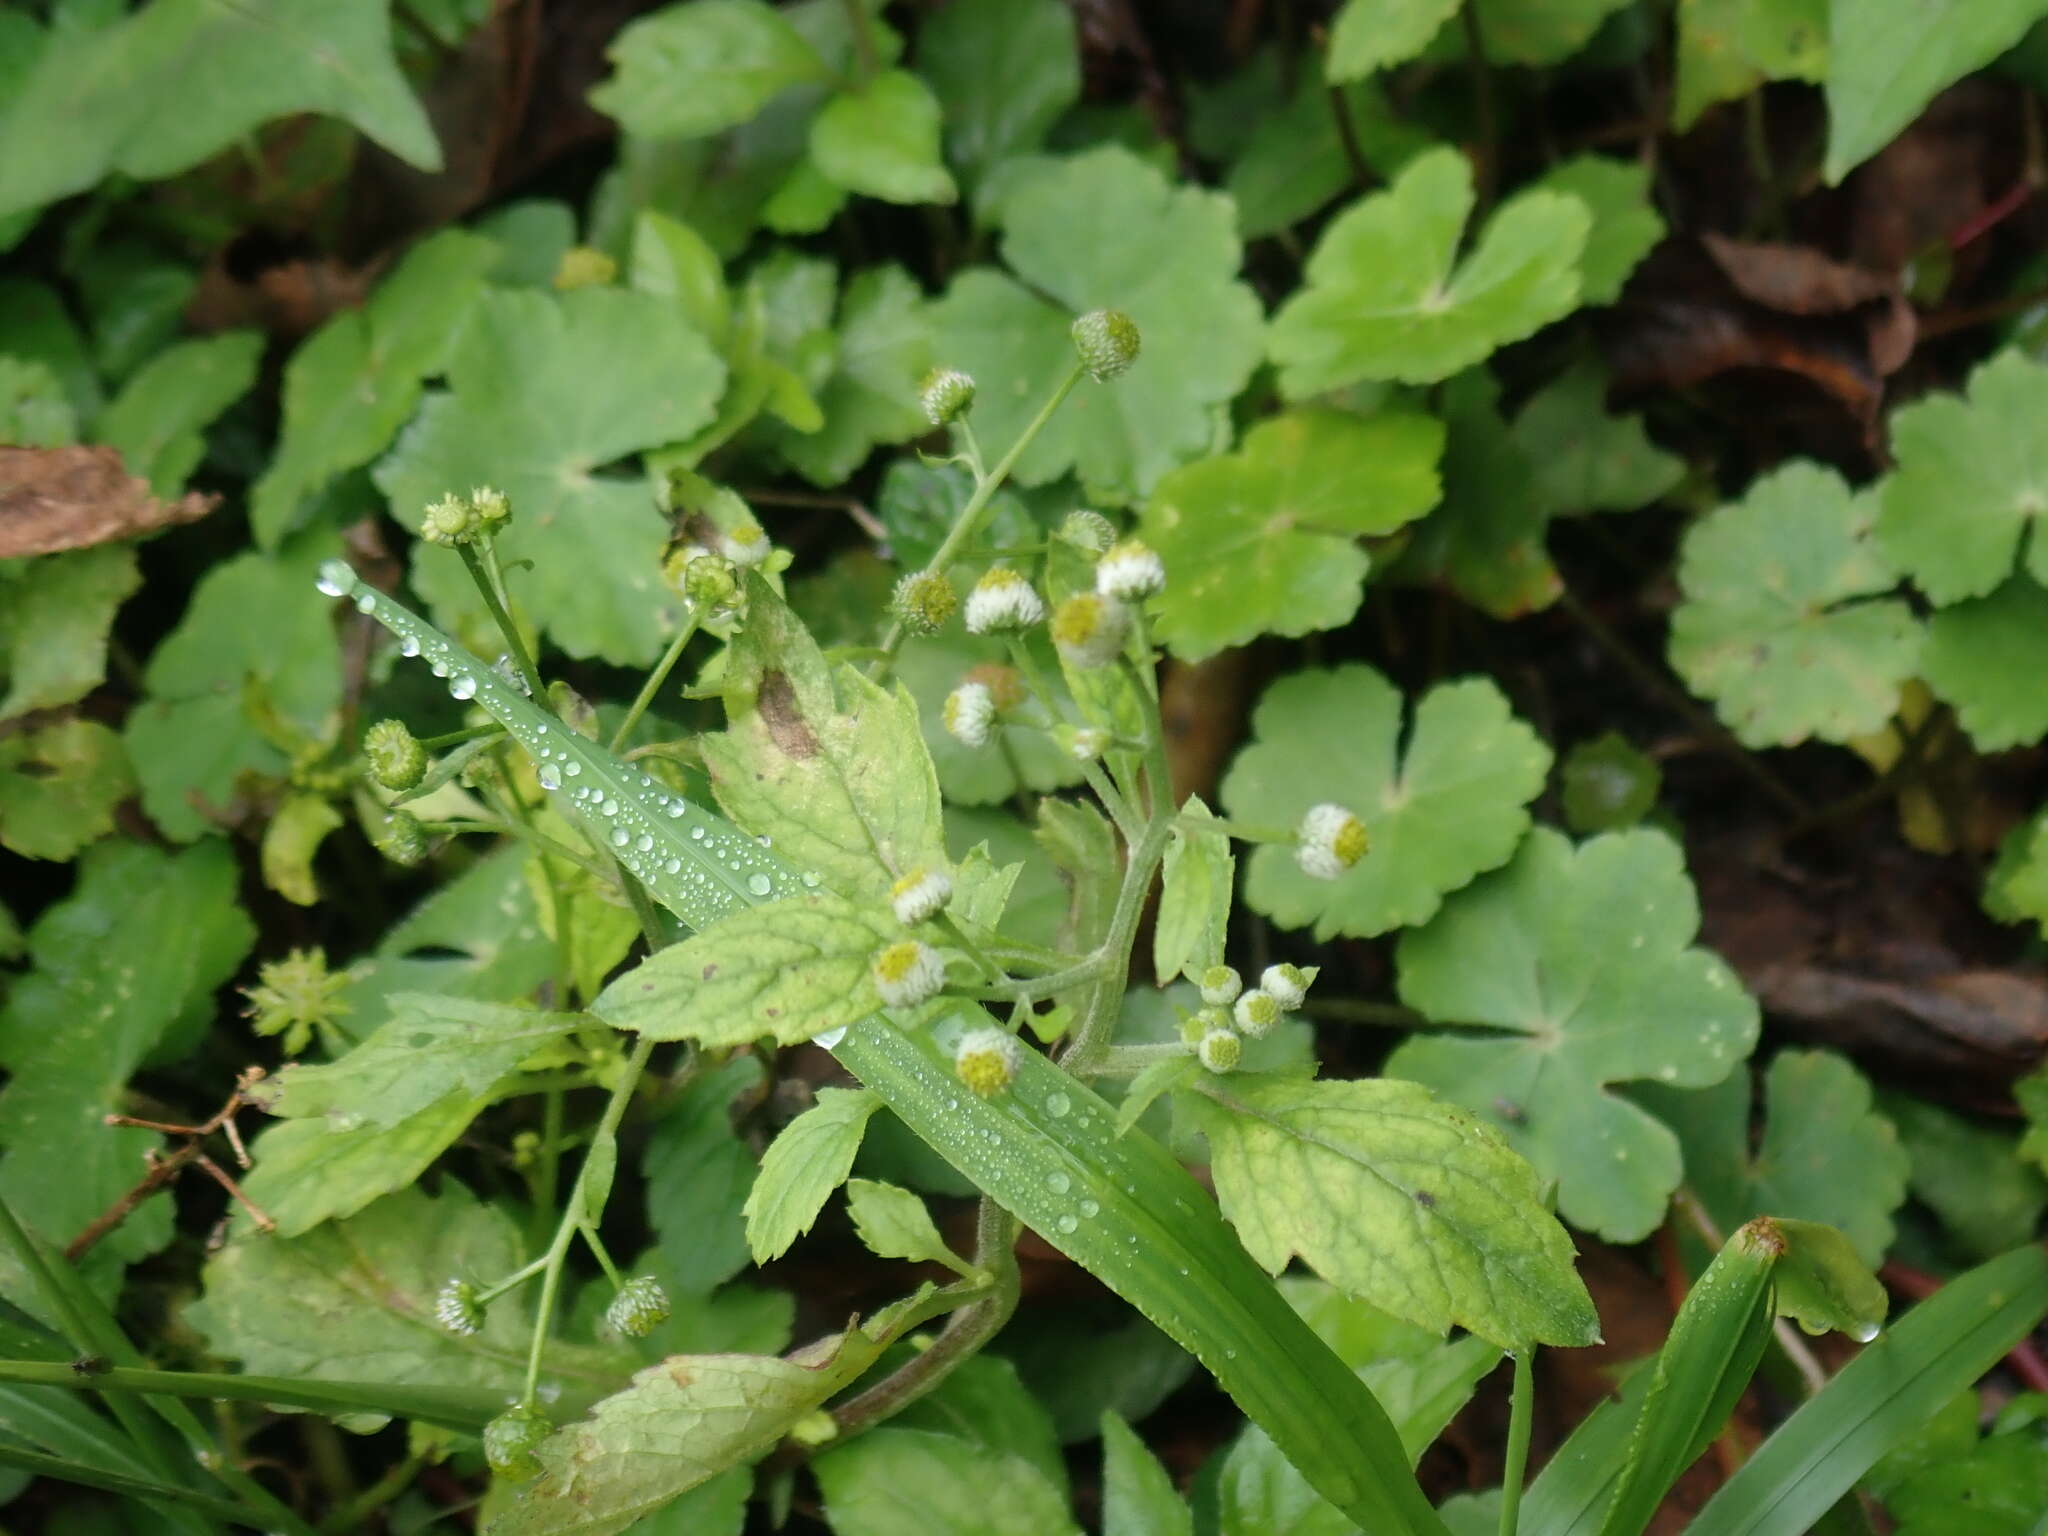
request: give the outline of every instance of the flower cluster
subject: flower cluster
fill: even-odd
[[[1256,988],[1244,990],[1238,972],[1224,964],[1210,967],[1202,975],[1199,983],[1205,1007],[1184,1020],[1181,1039],[1194,1050],[1204,1069],[1224,1074],[1235,1069],[1241,1058],[1243,1041],[1268,1036],[1303,1000],[1318,971],[1283,963],[1266,967]]]
[[[493,537],[511,517],[508,500],[503,493],[488,487],[473,488],[467,499],[450,494],[425,508],[420,529],[421,536],[429,542],[449,546],[476,544]]]

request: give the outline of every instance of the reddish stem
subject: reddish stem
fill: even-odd
[[[1891,1288],[1916,1300],[1924,1300],[1939,1291],[1945,1282],[1939,1277],[1897,1261],[1887,1261],[1880,1267],[1879,1276]],[[2048,1391],[2048,1360],[2029,1337],[2020,1341],[2005,1357],[2005,1364],[2030,1391]]]

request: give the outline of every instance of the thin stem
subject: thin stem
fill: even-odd
[[[633,703],[610,741],[609,750],[616,754],[669,676],[699,626],[694,606],[688,618],[662,657],[648,675]]]
[[[865,84],[874,78],[879,68],[873,41],[869,31],[864,0],[843,0],[852,32],[856,64],[860,82]]]
[[[1083,1018],[1060,1062],[1069,1071],[1079,1074],[1091,1071],[1095,1060],[1108,1045],[1121,1006],[1133,943],[1151,880],[1166,849],[1172,829],[1172,815],[1165,813],[1155,815],[1138,843],[1131,850],[1108,930],[1099,951],[1105,959],[1105,976],[1098,984]]]
[[[1187,1056],[1189,1052],[1186,1046],[1176,1042],[1138,1045],[1111,1045],[1098,1055],[1089,1075],[1097,1077],[1124,1078],[1134,1077],[1162,1060]]]
[[[1476,177],[1476,207],[1482,211],[1491,204],[1498,156],[1498,139],[1492,77],[1486,54],[1480,14],[1480,0],[1469,0],[1460,10],[1475,97],[1477,128],[1481,149]]]
[[[419,745],[429,752],[442,750],[448,747],[505,734],[505,727],[495,722],[485,724],[418,740]]]
[[[536,1309],[521,1403],[531,1408],[536,1402],[543,1358],[567,1252],[580,1226],[584,1186],[592,1165],[587,1155],[580,1167],[544,1261],[542,1288]],[[593,1146],[613,1138],[657,1043],[644,1037],[638,1039],[592,1137]]]
[[[518,838],[530,842],[552,856],[567,860],[606,883],[614,883],[614,873],[602,864],[535,829],[508,820],[474,819],[422,822],[421,831],[432,834],[456,834],[487,833]]]
[[[406,1492],[413,1480],[429,1461],[428,1452],[418,1452],[409,1455],[389,1468],[377,1481],[340,1506],[319,1528],[323,1536],[346,1536],[349,1532],[363,1530],[367,1525],[369,1516]]]
[[[948,936],[970,959],[991,983],[1000,986],[1005,978],[1003,970],[966,931],[950,911],[941,911],[937,920]]]
[[[498,585],[501,575],[498,569],[494,547],[487,544],[481,554],[474,544],[464,543],[456,546],[493,619],[505,639],[508,650],[531,696],[538,701],[545,697],[545,688],[507,607]]]
[[[484,1306],[512,1290],[545,1268],[546,1260],[544,1256],[532,1261],[518,1270],[478,1293],[475,1298],[477,1305]]]
[[[1328,89],[1328,96],[1335,125],[1345,160],[1349,168],[1354,189],[1361,190],[1371,186],[1374,178],[1372,170],[1362,151],[1356,132],[1345,87],[1341,85],[1331,85]]]
[[[1509,1433],[1503,1473],[1502,1496],[1498,1529],[1500,1536],[1516,1536],[1520,1503],[1525,1479],[1533,1418],[1533,1358],[1536,1346],[1530,1345],[1514,1354]]]

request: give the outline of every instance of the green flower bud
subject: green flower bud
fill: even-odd
[[[975,394],[975,382],[969,375],[954,369],[936,368],[928,374],[920,387],[920,404],[933,426],[943,426],[961,417],[971,407]]]
[[[468,1282],[457,1278],[450,1278],[442,1286],[435,1299],[435,1320],[442,1328],[456,1335],[472,1335],[479,1331],[486,1317],[475,1287]]]
[[[1260,988],[1274,997],[1283,1009],[1294,1010],[1302,1005],[1308,989],[1319,973],[1319,967],[1301,968],[1285,962],[1266,967],[1260,978]]]
[[[1055,534],[1059,539],[1090,554],[1103,555],[1117,542],[1117,533],[1113,524],[1099,513],[1085,509],[1077,509],[1066,516]]]
[[[339,1019],[353,1011],[344,998],[350,982],[346,973],[330,972],[323,949],[294,949],[281,959],[267,962],[260,967],[257,985],[242,990],[252,1028],[262,1036],[282,1035],[285,1054],[295,1057],[303,1052],[316,1031],[324,1035],[335,1030]]]
[[[428,838],[418,818],[403,809],[390,812],[386,819],[384,833],[376,839],[376,846],[387,858],[403,867],[414,867],[425,857],[428,850]]]
[[[1227,1007],[1237,999],[1243,989],[1241,977],[1235,969],[1227,965],[1217,965],[1206,968],[1199,979],[1199,985],[1204,1004]]]
[[[1223,1074],[1234,1071],[1242,1058],[1242,1043],[1240,1037],[1230,1029],[1214,1029],[1204,1034],[1197,1046],[1197,1055],[1201,1065],[1209,1072]]]
[[[1284,1011],[1274,996],[1262,990],[1255,989],[1241,995],[1237,1000],[1233,1010],[1234,1023],[1240,1032],[1251,1038],[1261,1038],[1270,1032],[1282,1019]]]
[[[1063,722],[1053,728],[1052,734],[1056,743],[1071,760],[1083,764],[1095,761],[1109,748],[1113,740],[1111,733],[1104,728],[1092,726],[1075,726]]]
[[[472,541],[477,530],[477,521],[469,503],[451,494],[429,505],[425,510],[420,528],[422,538],[432,543],[451,547]]]
[[[948,578],[941,572],[927,570],[908,574],[897,583],[892,597],[891,610],[910,633],[921,635],[936,634],[952,617],[960,607],[958,595]]]
[[[486,1423],[482,1435],[485,1460],[494,1473],[510,1482],[525,1482],[537,1475],[542,1468],[535,1450],[553,1431],[553,1423],[536,1408],[519,1404]]]
[[[490,487],[475,487],[470,494],[470,505],[483,531],[490,534],[511,520],[511,513],[508,498],[502,492]]]
[[[424,777],[429,758],[423,746],[402,721],[387,718],[376,723],[364,734],[363,751],[371,777],[385,788],[399,792],[415,788]]]
[[[1140,353],[1140,335],[1135,322],[1126,314],[1118,310],[1100,309],[1081,315],[1073,322],[1070,334],[1084,367],[1096,381],[1106,381],[1125,373]]]
[[[663,1287],[651,1275],[628,1278],[614,1297],[605,1314],[605,1326],[615,1334],[635,1338],[645,1337],[669,1317],[671,1308]]]
[[[1183,1042],[1191,1048],[1197,1046],[1204,1035],[1216,1030],[1226,1030],[1230,1028],[1230,1016],[1223,1007],[1206,1006],[1193,1015],[1183,1016],[1180,1025],[1180,1035]]]

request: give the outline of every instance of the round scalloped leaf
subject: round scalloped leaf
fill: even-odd
[[[1604,368],[1587,356],[1532,396],[1513,421],[1511,435],[1533,466],[1535,484],[1554,515],[1638,509],[1666,494],[1684,478],[1685,462],[1659,448],[1646,433],[1641,417],[1610,412],[1607,406],[1608,380]]]
[[[1169,585],[1152,603],[1159,638],[1178,656],[1193,661],[1264,634],[1296,636],[1343,625],[1356,613],[1370,560],[1356,538],[1389,532],[1426,512],[1442,494],[1437,469],[1445,438],[1443,424],[1425,415],[1394,412],[1366,419],[1332,410],[1308,410],[1265,421],[1248,433],[1241,451],[1188,464],[1161,479],[1144,511],[1141,532],[1165,562]]]
[[[1873,494],[1853,495],[1837,473],[1821,466],[1798,461],[1757,482],[1741,501],[1722,507],[1691,527],[1684,542],[1679,577],[1685,598],[1673,615],[1669,652],[1672,665],[1747,746],[1790,746],[1812,737],[1839,743],[1878,731],[1897,709],[1900,688],[1914,673],[1921,644],[1920,626],[1903,600],[1853,601],[1893,589],[1897,576],[1870,535],[1877,508]]]
[[[839,93],[821,111],[811,126],[809,147],[813,166],[832,182],[851,191],[902,204],[952,203],[958,195],[955,183],[940,161],[941,108],[926,82],[904,70],[890,70],[861,86]]]
[[[1981,905],[1988,914],[2001,922],[2018,923],[2031,920],[2040,926],[2044,936],[2048,936],[2048,807],[2043,807],[2005,836],[1986,882]]]
[[[1251,853],[1245,896],[1253,908],[1286,927],[1313,926],[1317,938],[1375,935],[1431,918],[1445,895],[1509,859],[1530,822],[1526,806],[1541,791],[1552,760],[1548,747],[1512,713],[1506,698],[1491,681],[1472,677],[1439,685],[1422,698],[1404,735],[1403,697],[1387,679],[1369,666],[1355,664],[1294,674],[1269,687],[1253,715],[1254,740],[1235,760],[1221,790],[1230,817],[1292,827],[1313,804],[1336,801],[1354,811],[1368,828],[1369,853],[1335,882],[1314,879],[1299,868],[1288,845],[1262,845]]]
[[[788,86],[826,79],[827,66],[792,23],[763,0],[698,0],[697,4],[668,6],[623,28],[606,51],[615,72],[590,92],[591,103],[641,138],[694,138],[747,122]]]
[[[1981,366],[1970,378],[1966,395],[1936,395],[1900,409],[1891,419],[1892,450],[1898,467],[1884,484],[1877,533],[1889,556],[1940,606],[1991,593],[2012,571],[2027,524],[2048,512],[2048,366],[2030,361],[2018,352],[2005,352]],[[2037,535],[2028,548],[2026,567],[2037,579],[2048,583],[2048,543]]]
[[[1581,299],[1578,265],[1593,222],[1585,204],[1574,196],[1537,189],[1512,198],[1489,218],[1463,262],[1457,257],[1475,201],[1471,168],[1461,152],[1444,146],[1415,157],[1387,190],[1362,199],[1330,223],[1309,260],[1304,285],[1273,319],[1268,346],[1286,396],[1300,398],[1367,379],[1428,383],[1443,379],[1570,312]]]
[[[1438,1024],[1481,1027],[1491,1035],[1427,1034],[1412,1037],[1386,1062],[1386,1075],[1419,1080],[1494,1124],[1557,1188],[1560,1215],[1612,1241],[1637,1241],[1656,1227],[1682,1174],[1678,1139],[1660,1120],[1607,1089],[1617,1083],[1644,1081],[1701,1088],[1723,1080],[1755,1047],[1758,1008],[1720,957],[1692,945],[1699,922],[1698,902],[1678,847],[1661,833],[1644,829],[1605,835],[1575,847],[1556,830],[1537,828],[1509,865],[1448,900],[1435,921],[1402,937],[1397,953],[1400,998]]]
[[[2048,673],[2048,591],[2027,576],[2017,575],[1989,595],[1939,610],[1929,618],[1921,672],[1932,691],[1955,708],[1958,718],[1978,749],[1989,752],[2031,743],[2048,733],[2048,693],[2041,681]]]
[[[1104,306],[1124,310],[1138,325],[1143,348],[1127,376],[1107,386],[1085,381],[1022,455],[1014,473],[1023,484],[1042,484],[1073,468],[1105,497],[1131,499],[1149,489],[1164,472],[1210,448],[1219,431],[1215,413],[1244,387],[1258,361],[1263,323],[1258,298],[1236,277],[1242,254],[1229,197],[1172,182],[1125,147],[1110,145],[1035,169],[1001,201],[1002,252],[1014,276],[980,266],[963,273],[933,309],[937,363],[969,372],[979,384],[972,424],[993,453],[1014,441],[1075,358],[1068,329],[1075,314]],[[1090,217],[1096,210],[1115,210],[1114,218]]]

